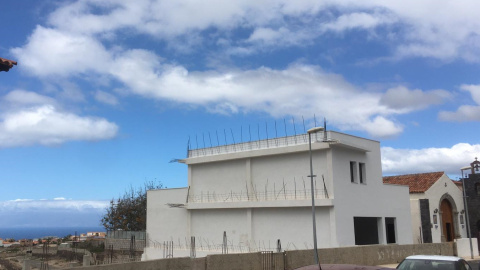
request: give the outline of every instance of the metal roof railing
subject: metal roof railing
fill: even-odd
[[[294,145],[308,144],[308,134],[300,134],[298,135],[288,136],[254,141],[244,142],[233,144],[224,145],[194,149],[189,149],[187,158],[207,156],[223,154],[256,150],[273,148],[284,147]],[[322,141],[324,138],[324,132],[316,132],[312,137],[312,141]],[[330,134],[331,133],[327,132],[327,140],[330,140]]]

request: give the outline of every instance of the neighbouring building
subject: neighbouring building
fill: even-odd
[[[467,198],[469,214],[470,228],[472,237],[476,237],[480,240],[480,162],[476,157],[475,161],[471,163],[471,169],[467,171],[468,173],[468,179],[467,176],[464,180],[465,186],[465,191]],[[480,242],[478,240],[478,248],[480,251]]]
[[[152,190],[147,192],[147,244],[143,259],[148,260],[172,256],[203,255],[226,252],[231,253],[276,250],[313,249],[312,226],[312,203],[310,183],[309,142],[307,133],[299,135],[189,150],[187,158],[180,161],[188,166],[188,186],[183,188]],[[312,135],[312,152],[315,181],[314,195],[318,248],[323,248],[375,244],[413,244],[408,186],[383,184],[379,142],[333,131],[320,131]]]
[[[467,236],[465,213],[462,190],[459,187],[460,182],[451,180],[444,172],[432,172],[430,173],[423,173],[383,177],[383,182],[387,184],[392,184],[405,185],[409,187],[413,238],[413,243],[436,243],[453,241],[460,238],[466,238]]]

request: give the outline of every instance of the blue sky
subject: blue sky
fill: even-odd
[[[20,1],[1,1],[0,13],[5,23],[0,28],[0,57],[18,61],[18,65],[0,75],[0,203],[3,217],[34,207],[64,213],[63,209],[92,212],[100,215],[109,199],[120,196],[127,188],[142,186],[145,181],[160,181],[167,187],[187,186],[187,170],[185,165],[168,162],[176,158],[184,158],[189,138],[193,147],[209,142],[209,133],[215,145],[217,131],[223,144],[226,132],[228,143],[248,139],[248,127],[256,140],[260,125],[261,137],[266,137],[265,124],[272,138],[276,122],[279,137],[285,135],[284,121],[290,134],[303,131],[302,116],[308,129],[325,116],[329,129],[381,141],[384,175],[437,171],[445,171],[453,179],[458,178],[458,170],[480,155],[479,123],[480,119],[480,4],[475,1],[360,1],[253,1],[249,0],[227,1],[94,0],[42,1]],[[22,225],[19,218],[15,222],[3,225]]]

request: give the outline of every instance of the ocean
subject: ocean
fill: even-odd
[[[44,227],[38,228],[30,227],[8,228],[0,228],[0,238],[4,239],[8,239],[12,238],[16,240],[25,239],[31,239],[42,238],[50,236],[62,237],[69,235],[75,235],[75,231],[79,235],[83,233],[92,232],[104,232],[106,228],[98,226],[96,227]]]

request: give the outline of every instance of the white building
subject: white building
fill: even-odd
[[[147,260],[165,257],[166,252],[174,250],[173,256],[189,256],[191,247],[191,237],[195,237],[196,257],[211,253],[220,253],[227,247],[229,253],[277,249],[278,239],[283,250],[304,249],[313,249],[312,224],[312,203],[311,196],[308,134],[192,150],[188,151],[188,157],[180,162],[188,164],[188,188],[153,190],[147,192],[147,246],[143,257]],[[379,142],[336,132],[329,131],[312,134],[313,171],[316,176],[314,194],[318,244],[319,248],[388,243],[412,244],[412,231],[408,187],[404,186],[383,184]]]
[[[443,172],[426,173],[402,175],[385,177],[383,179],[384,183],[404,185],[409,186],[412,221],[413,243],[433,243],[448,242],[467,237],[464,205],[462,192],[458,185],[462,183],[453,181]]]

